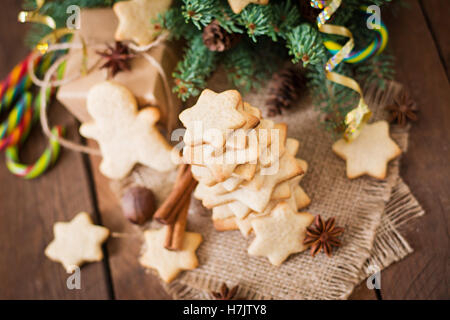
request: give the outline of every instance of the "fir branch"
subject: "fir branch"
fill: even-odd
[[[276,44],[266,38],[255,44],[248,40],[242,42],[233,49],[225,52],[223,62],[229,81],[236,87],[242,91],[246,92],[252,89],[257,89],[272,76],[273,73],[277,71],[282,61],[286,59],[285,49],[282,45]]]
[[[308,86],[311,90],[311,94],[313,98],[313,102],[320,111],[326,116],[322,124],[326,129],[334,134],[341,134],[344,127],[343,122],[347,113],[356,106],[359,97],[357,93],[348,88],[330,81],[326,79],[326,75],[323,66],[327,60],[325,58],[322,62],[307,69]],[[352,67],[347,64],[342,63],[336,67],[335,71],[340,74],[352,77]]]
[[[225,29],[228,33],[243,33],[243,32],[242,28],[238,25],[238,15],[235,14],[231,9],[227,1],[222,0],[221,5],[218,9],[215,18],[219,23],[221,27]]]
[[[193,24],[200,30],[205,26],[209,24],[213,21],[214,17],[218,15],[218,9],[220,5],[219,0],[183,0],[182,13],[185,18],[187,22],[192,21]]]
[[[326,50],[323,45],[321,37],[318,31],[309,24],[308,23],[304,23],[296,27],[286,34],[287,43],[286,45],[289,50],[289,54],[294,57],[292,59],[293,63],[297,63],[302,60],[304,68],[310,64],[320,64],[326,57]]]
[[[273,19],[272,24],[275,40],[277,35],[286,40],[286,34],[293,28],[291,27],[296,25],[300,19],[299,9],[289,0],[288,1],[275,3],[272,7],[272,17]]]
[[[258,36],[267,35],[272,35],[273,37],[273,32],[269,32],[272,30],[271,26],[272,16],[271,7],[251,4],[244,8],[240,14],[238,19],[240,24],[246,28],[248,36],[256,43]]]
[[[260,82],[264,82],[274,74],[279,68],[282,62],[286,61],[288,57],[284,43],[276,43],[272,42],[269,38],[264,38],[252,47],[253,53],[253,59],[256,65],[255,78]]]
[[[255,65],[253,62],[253,56],[251,51],[246,43],[242,42],[233,49],[225,53],[224,60],[224,66],[229,80],[234,86],[239,88],[246,92],[256,85],[255,77],[254,79],[255,69]]]
[[[388,53],[382,53],[384,54],[377,55],[367,60],[362,62],[355,65],[355,70],[356,78],[361,85],[365,88],[375,85],[381,89],[385,89],[388,81],[394,79],[395,73],[394,63],[395,61],[394,57]]]
[[[323,37],[314,25],[302,23],[299,0],[272,1],[267,5],[250,4],[239,14],[233,14],[226,0],[174,0],[173,8],[158,16],[157,20],[163,28],[169,30],[173,39],[187,38],[187,48],[173,75],[175,79],[174,91],[184,100],[199,93],[206,85],[206,81],[219,63],[223,63],[230,81],[243,92],[257,87],[262,83],[278,68],[279,64],[289,53],[294,63],[302,61],[307,68],[308,79],[314,102],[322,112],[327,115],[326,128],[333,131],[340,130],[345,116],[357,103],[358,95],[352,90],[327,80],[323,67],[329,56],[322,42]],[[365,22],[366,16],[359,6],[374,4],[380,6],[392,0],[345,0],[329,22],[350,28],[355,38],[356,50],[367,45],[376,36],[373,31],[366,28]],[[356,78],[364,86],[375,84],[382,88],[385,84],[385,80],[393,77],[393,58],[384,54],[355,65],[342,63],[336,68],[336,72]],[[216,19],[228,33],[247,33],[237,47],[221,54],[210,51],[202,42],[202,29]],[[48,0],[40,12],[52,16],[59,27],[64,26],[67,18],[66,7],[73,4],[83,7],[109,7],[119,0]],[[32,40],[33,46],[45,35],[51,31],[48,27],[34,23],[28,38]],[[348,39],[331,35],[325,37],[343,44]],[[35,9],[35,0],[24,0],[28,10]]]
[[[162,28],[168,30],[170,33],[170,37],[177,40],[181,38],[188,39],[192,39],[197,33],[197,29],[191,24],[186,21],[182,15],[182,11],[180,7],[175,7],[168,10],[164,13],[158,15],[156,22],[160,24]]]
[[[173,76],[175,80],[175,86],[173,89],[183,101],[187,100],[190,96],[197,96],[200,92],[200,90],[206,87],[206,80],[215,68],[217,59],[216,53],[209,50],[203,43],[201,33],[189,41],[187,50],[186,51],[183,60],[179,61]]]

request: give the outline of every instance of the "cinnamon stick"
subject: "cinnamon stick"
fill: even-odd
[[[188,212],[190,204],[190,197],[184,204],[180,211],[174,224],[168,226],[167,229],[165,243],[165,248],[169,250],[181,250],[183,245],[184,237],[187,221]]]
[[[175,185],[169,196],[157,211],[153,217],[159,222],[167,225],[164,246],[167,250],[180,250],[183,244],[189,206],[190,204],[191,194],[198,183],[193,179],[189,165],[181,165],[178,170]]]
[[[182,165],[179,169],[177,175],[177,180],[175,183],[174,187],[169,195],[165,200],[161,206],[157,209],[154,215],[154,219],[162,223],[167,220],[168,216],[172,214],[175,206],[179,203],[187,188],[189,187],[193,180],[193,178],[189,167],[185,167]]]
[[[165,216],[158,219],[159,222],[163,224],[171,224],[175,223],[178,214],[181,210],[186,202],[191,199],[190,198],[192,193],[197,184],[197,180],[191,179],[191,182],[187,188],[181,196],[181,197],[176,199],[175,202],[176,202],[172,208],[172,210],[168,212]]]
[[[171,249],[173,236],[174,230],[174,225],[169,225],[167,226],[166,227],[166,231],[164,244],[164,248],[168,249],[169,250],[173,250]]]
[[[183,174],[185,173],[189,166],[187,165],[189,164],[182,163],[184,164],[180,165],[177,171],[177,175],[175,180],[175,184],[179,182]]]

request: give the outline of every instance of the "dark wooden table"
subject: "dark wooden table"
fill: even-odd
[[[82,290],[68,290],[66,286],[67,275],[61,266],[44,257],[44,249],[53,237],[52,226],[54,222],[71,219],[79,210],[93,213],[96,221],[117,232],[132,232],[133,228],[123,217],[105,178],[97,172],[98,160],[65,150],[55,168],[40,178],[32,181],[26,181],[10,174],[2,160],[0,169],[0,299],[169,299],[154,276],[147,274],[137,263],[140,245],[134,238],[110,239],[105,249],[106,256],[103,262],[88,264],[82,268]],[[450,64],[450,13],[448,0],[409,0],[409,9],[402,9],[395,13],[382,13],[390,32],[390,46],[396,58],[397,80],[406,85],[421,109],[419,122],[412,127],[408,151],[402,158],[401,174],[425,209],[427,214],[402,230],[415,252],[403,260],[383,271],[381,275],[381,295],[383,299],[449,299],[449,233],[450,191],[450,93],[448,80]],[[20,1],[7,0],[2,2],[0,14],[0,78],[4,77],[11,68],[27,54],[23,39],[27,26],[18,24],[16,18]],[[67,126],[70,138],[80,140],[77,130],[78,124],[62,106],[52,106],[51,122]],[[47,145],[38,128],[34,128],[33,142],[25,146],[22,155],[24,161],[33,161]],[[362,285],[355,290],[351,299],[377,299],[376,293]]]

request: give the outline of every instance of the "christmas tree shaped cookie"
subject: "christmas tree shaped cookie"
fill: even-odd
[[[267,256],[272,264],[279,265],[291,254],[304,250],[303,240],[306,228],[314,218],[309,213],[298,213],[299,209],[309,205],[311,200],[299,184],[308,167],[306,161],[295,157],[300,147],[300,141],[288,137],[287,125],[262,118],[256,107],[250,108],[237,91],[231,90],[218,93],[205,89],[194,107],[187,109],[180,114],[180,119],[187,128],[184,138],[186,145],[183,151],[183,161],[191,164],[193,177],[199,181],[193,196],[201,201],[205,207],[212,210],[213,225],[218,231],[239,230],[246,237],[254,230],[255,238],[248,251],[250,255]],[[194,122],[201,128],[215,129],[219,138],[217,142],[203,130],[197,134],[198,140],[193,138],[195,129]],[[243,121],[243,117],[249,119],[252,114],[258,121]]]

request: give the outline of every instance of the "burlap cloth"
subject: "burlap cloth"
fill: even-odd
[[[381,270],[411,253],[412,249],[397,230],[399,226],[424,212],[406,185],[399,176],[399,158],[390,163],[387,179],[381,181],[366,177],[350,180],[346,178],[344,161],[336,156],[331,150],[332,136],[321,127],[317,109],[313,107],[308,96],[298,100],[298,105],[272,120],[288,123],[288,136],[299,139],[300,145],[298,156],[308,162],[309,169],[301,184],[313,202],[305,210],[315,215],[320,214],[325,218],[336,216],[337,224],[346,228],[342,238],[343,245],[336,251],[331,259],[322,253],[312,258],[307,251],[290,257],[279,267],[272,266],[265,257],[252,257],[247,254],[247,248],[254,237],[244,238],[239,231],[217,232],[213,227],[209,211],[202,207],[200,201],[192,201],[189,214],[188,230],[201,233],[205,239],[197,251],[200,266],[195,270],[184,272],[165,288],[176,299],[210,299],[210,290],[217,290],[223,281],[231,285],[239,284],[239,295],[251,299],[345,299],[350,295],[354,287],[377,269]],[[126,179],[112,186],[119,191],[131,183],[145,185],[157,190],[158,197],[165,197],[171,186],[157,187],[162,178],[146,168],[139,167]],[[387,117],[383,108],[401,88],[398,84],[392,83],[383,91],[370,90],[365,97],[373,113],[373,121]],[[246,95],[244,100],[265,111],[266,89]],[[407,147],[408,129],[392,127],[391,135],[404,152]],[[227,89],[225,82],[217,78],[211,81],[210,88],[219,91]],[[173,182],[173,174],[163,180]]]

